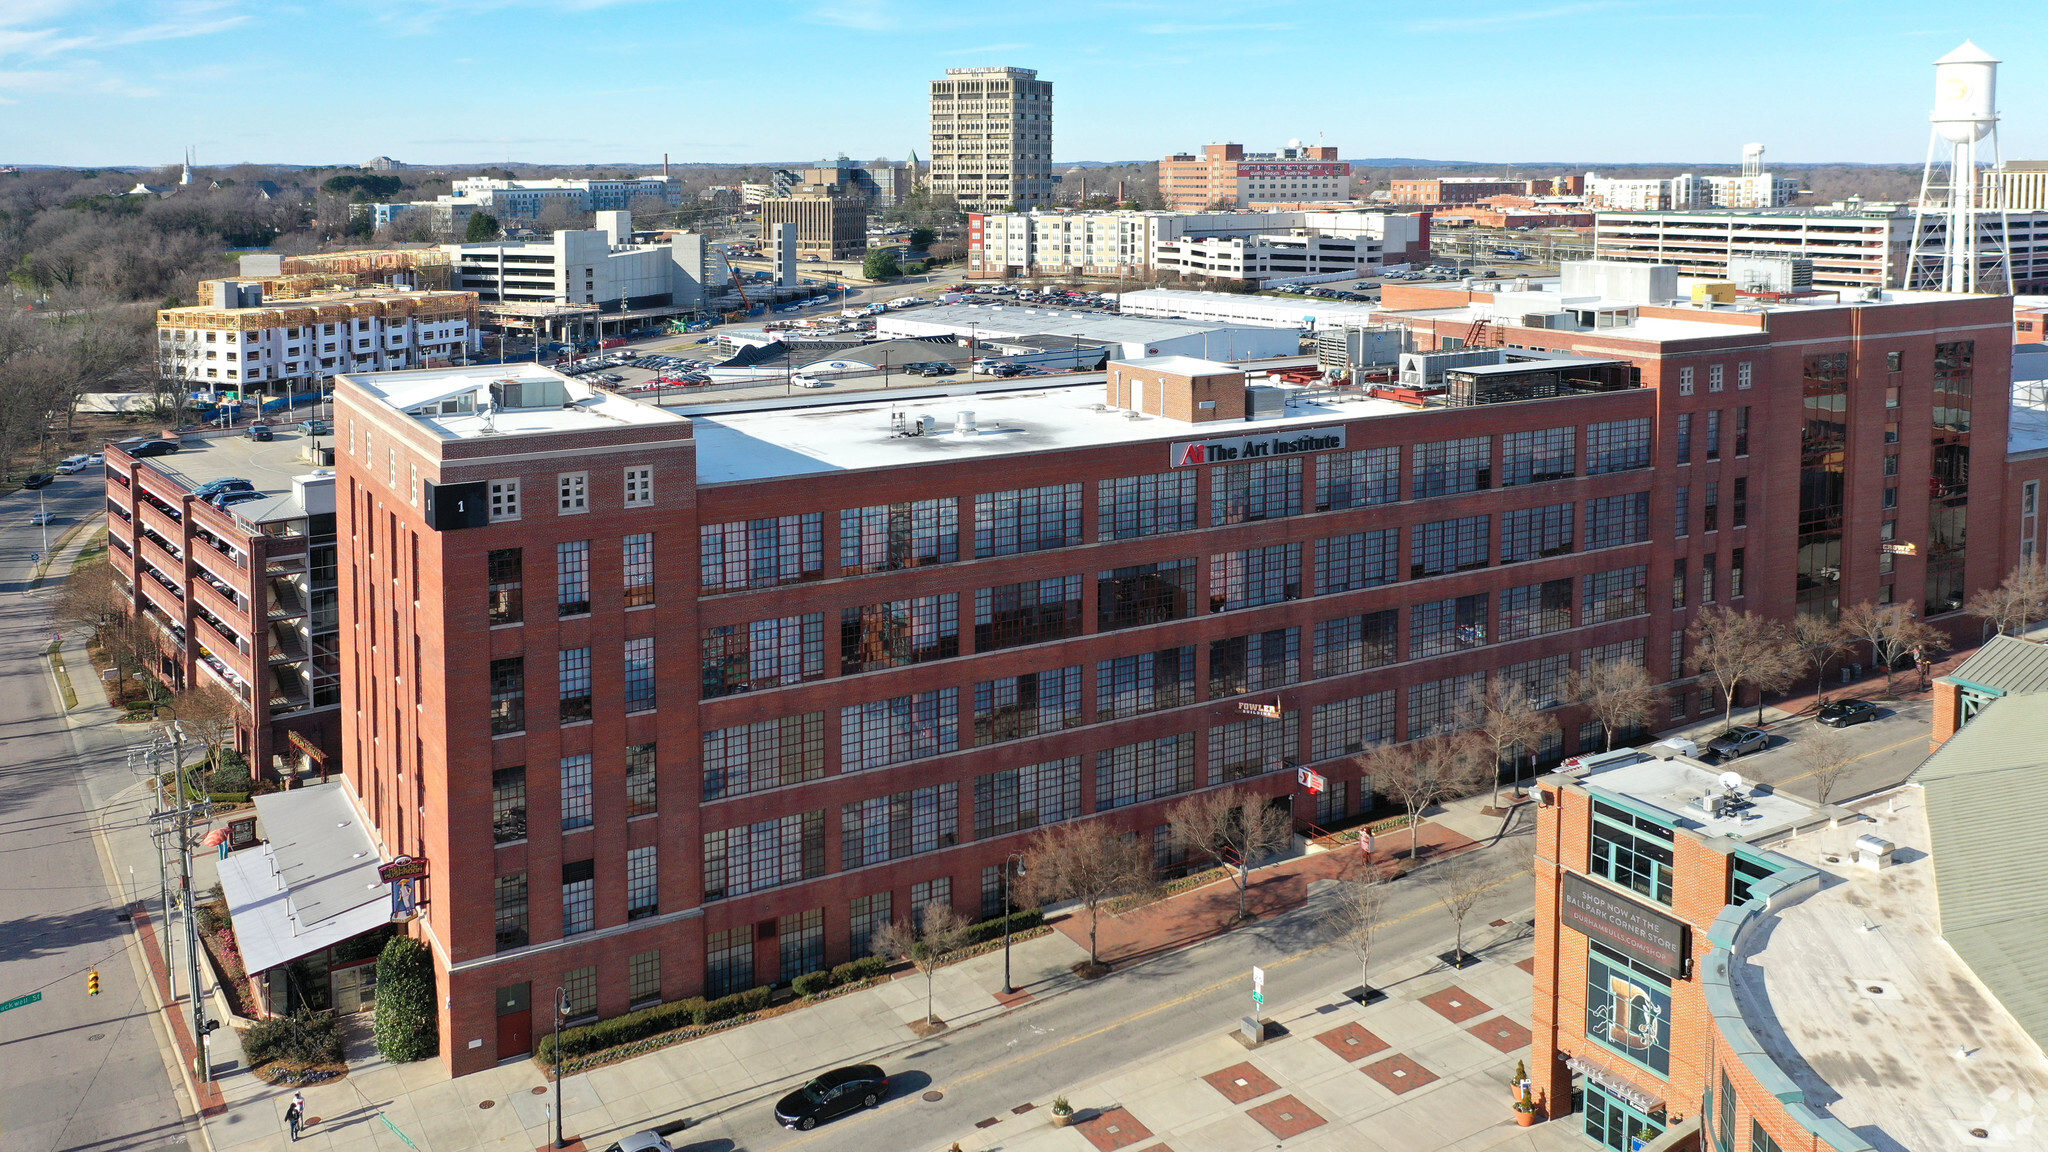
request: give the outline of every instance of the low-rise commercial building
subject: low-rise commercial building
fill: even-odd
[[[470,291],[410,291],[390,288],[332,289],[285,300],[265,301],[262,284],[225,280],[205,282],[211,302],[160,310],[156,318],[159,373],[196,389],[285,394],[318,388],[337,373],[350,370],[392,370],[442,365],[478,346],[478,296]]]
[[[561,205],[580,212],[632,210],[635,201],[652,197],[673,208],[683,202],[682,182],[663,175],[650,175],[627,179],[508,179],[492,177],[470,177],[454,181],[452,193],[439,201],[457,201],[498,216],[502,220],[535,219],[550,205]]]
[[[275,441],[257,443],[231,433],[181,438],[181,452],[136,460],[118,445],[108,445],[106,454],[108,561],[132,601],[132,611],[156,626],[163,646],[159,674],[175,689],[212,682],[241,705],[232,745],[256,773],[276,780],[280,772],[340,768],[340,692],[334,480],[314,446],[332,449],[332,441],[281,429]],[[203,484],[231,477],[246,481],[264,497],[218,508],[193,495]]]
[[[1732,176],[1683,174],[1669,179],[1634,179],[1606,178],[1590,172],[1584,177],[1584,194],[1588,206],[1607,209],[1659,211],[1710,208],[1746,209],[1783,207],[1794,202],[1799,194],[1798,180],[1766,173]]]
[[[1341,201],[1349,198],[1351,166],[1340,160],[1335,146],[1305,146],[1297,139],[1275,153],[1247,153],[1240,144],[1207,144],[1201,156],[1179,153],[1158,162],[1158,185],[1161,196],[1172,210],[1198,212],[1219,209],[1249,209],[1259,202]]]
[[[1154,273],[1172,272],[1195,278],[1257,282],[1307,275],[1350,272],[1362,275],[1376,272],[1383,264],[1382,246],[1368,237],[1303,234],[1269,234],[1228,238],[1194,238],[1156,243],[1150,258]]]
[[[475,295],[487,309],[496,304],[579,304],[595,306],[602,313],[660,310],[689,310],[703,305],[706,289],[706,261],[703,236],[682,232],[666,244],[633,243],[631,214],[622,210],[600,214],[597,229],[560,229],[544,240],[450,244],[442,247],[455,263],[455,283]]]
[[[1188,241],[1218,241],[1265,236],[1312,237],[1363,244],[1372,264],[1411,262],[1428,258],[1429,215],[1370,211],[1160,212],[1112,211],[970,214],[967,241],[967,275],[971,278],[994,278],[1078,275],[1132,277],[1147,274],[1162,253],[1178,264],[1184,256],[1179,246]]]
[[[867,207],[870,198],[847,185],[805,184],[786,196],[769,197],[762,201],[762,234],[771,236],[777,225],[788,224],[796,227],[798,258],[831,261],[860,260],[867,251]]]

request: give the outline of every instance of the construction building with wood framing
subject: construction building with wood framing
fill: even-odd
[[[160,374],[210,390],[243,390],[283,394],[317,386],[340,371],[447,366],[477,344],[478,298],[474,292],[412,291],[388,288],[333,289],[284,301],[265,302],[263,284],[224,280],[205,283],[207,304],[159,310],[157,317]]]

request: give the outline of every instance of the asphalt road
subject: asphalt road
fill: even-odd
[[[117,899],[110,891],[93,831],[114,796],[131,785],[122,753],[131,736],[106,723],[74,729],[65,723],[42,651],[52,632],[48,609],[56,581],[32,591],[30,554],[42,548],[42,530],[27,523],[39,503],[60,517],[50,528],[51,541],[104,507],[103,479],[95,470],[61,478],[45,490],[0,496],[0,1002],[40,991],[42,999],[0,1015],[0,1152],[132,1152],[187,1149],[184,1111],[162,1058],[155,1016],[133,963],[130,928],[116,917]],[[100,971],[101,995],[87,995],[86,971]]]
[[[1879,702],[1878,718],[1840,730],[1857,757],[1835,782],[1827,799],[1834,803],[1901,784],[1928,755],[1932,704],[1926,699]],[[1817,726],[1808,716],[1770,726],[1771,747],[1730,763],[1728,767],[1753,780],[1768,784],[1812,802],[1819,798],[1811,767],[1801,756],[1799,745]],[[1754,719],[1754,711],[1737,710],[1736,723],[1743,724]],[[1910,684],[1914,672],[1899,673],[1897,683],[1901,690]],[[1868,684],[1858,684],[1859,693]]]
[[[782,1090],[745,1093],[686,1109],[692,1125],[668,1137],[678,1152],[763,1152],[770,1149],[895,1152],[909,1148],[943,1148],[985,1118],[1001,1116],[1025,1102],[1046,1105],[1058,1091],[1207,1036],[1230,1032],[1251,1009],[1249,968],[1256,963],[1267,970],[1268,1016],[1281,1019],[1326,1006],[1335,1017],[1349,1009],[1341,994],[1361,981],[1355,955],[1344,945],[1330,945],[1316,918],[1324,898],[1314,896],[1308,906],[1181,951],[988,1022],[920,1041],[905,1034],[904,1044],[869,1056],[893,1078],[890,1099],[871,1112],[857,1113],[801,1134],[773,1123],[771,1109]],[[1396,883],[1374,954],[1374,973],[1389,972],[1401,961],[1449,951],[1455,927],[1421,874]],[[1475,951],[1517,929],[1513,923],[1532,914],[1531,837],[1525,832],[1483,852],[1503,868],[1503,877],[1468,918],[1467,947]],[[1486,927],[1497,918],[1511,922],[1508,930]],[[922,1097],[932,1090],[943,1094],[935,1103]]]

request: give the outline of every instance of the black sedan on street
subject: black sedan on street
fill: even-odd
[[[818,1123],[864,1108],[872,1108],[885,1098],[890,1083],[879,1067],[865,1064],[840,1068],[824,1073],[785,1097],[775,1107],[775,1117],[778,1123],[790,1129],[811,1130]]]
[[[1819,710],[1817,717],[1818,722],[1827,726],[1838,728],[1873,720],[1877,717],[1878,707],[1869,701],[1861,699],[1848,699],[1824,704]]]

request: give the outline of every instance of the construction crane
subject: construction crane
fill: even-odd
[[[741,277],[732,263],[726,249],[722,248],[717,250],[721,259],[727,267],[730,280],[740,296],[747,312],[751,312],[752,305],[745,292]]]

